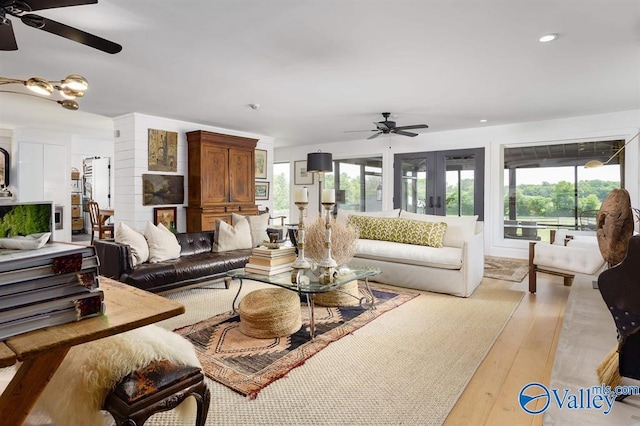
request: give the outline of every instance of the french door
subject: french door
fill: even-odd
[[[394,208],[401,208],[407,211],[417,213],[448,216],[464,216],[479,215],[479,220],[483,220],[484,204],[484,148],[397,154],[394,157]]]

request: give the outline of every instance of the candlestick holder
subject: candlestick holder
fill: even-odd
[[[334,281],[337,266],[337,262],[332,258],[331,251],[331,239],[332,235],[331,222],[331,211],[335,203],[331,202],[323,202],[322,205],[325,210],[325,258],[319,262],[318,265],[321,271],[319,282],[323,284],[328,284]]]
[[[297,283],[301,270],[308,269],[312,266],[309,261],[305,259],[304,249],[305,243],[304,211],[308,205],[308,202],[300,202],[296,201],[295,203],[299,210],[299,219],[297,236],[296,238],[298,253],[296,260],[292,265],[293,269],[291,276],[292,283]]]

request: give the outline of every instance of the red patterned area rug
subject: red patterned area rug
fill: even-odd
[[[417,293],[385,289],[370,285],[376,300],[376,310],[364,309],[358,306],[330,307],[315,306],[316,338],[311,341],[309,335],[309,317],[306,303],[301,304],[303,326],[299,331],[288,337],[269,339],[256,339],[243,335],[239,330],[239,316],[230,312],[221,314],[195,324],[174,330],[193,343],[207,376],[241,394],[253,398],[268,384],[284,376],[292,369],[301,365],[309,358],[333,342],[353,332],[383,314],[418,296]]]

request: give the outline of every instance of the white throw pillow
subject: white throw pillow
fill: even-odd
[[[396,209],[384,211],[365,212],[346,210],[342,209],[338,209],[338,213],[336,219],[336,221],[346,225],[348,221],[348,215],[356,215],[374,217],[397,218],[400,214],[400,209]]]
[[[476,223],[479,216],[444,216],[421,214],[413,213],[402,210],[399,217],[410,219],[431,222],[446,222],[447,226],[444,237],[443,245],[449,247],[455,247],[462,248],[464,243],[470,240],[475,234]]]
[[[250,229],[252,241],[252,246],[257,247],[261,245],[264,240],[270,239],[267,233],[267,229],[269,225],[269,212],[254,216],[245,216],[234,213],[232,213],[232,222],[235,226],[239,221],[246,219],[250,225]]]
[[[214,237],[214,242],[212,251],[219,252],[240,249],[246,249],[252,247],[251,229],[249,223],[246,219],[240,220],[233,226],[232,226],[221,220],[217,219]]]
[[[32,234],[25,236],[19,236],[4,238],[0,238],[0,248],[8,249],[27,250],[34,249],[38,249],[44,246],[48,241],[51,235],[51,232]]]
[[[132,257],[132,265],[135,266],[148,261],[149,257],[149,249],[147,241],[144,235],[134,230],[123,222],[120,222],[115,233],[115,242],[121,244],[129,245]]]
[[[157,263],[167,260],[179,258],[180,256],[181,247],[174,234],[161,224],[157,227],[150,222],[147,222],[144,235],[147,240],[149,249],[149,263]]]

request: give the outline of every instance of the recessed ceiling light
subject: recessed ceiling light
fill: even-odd
[[[483,123],[487,122],[487,119],[481,119],[480,122]]]
[[[543,36],[539,38],[539,42],[544,43],[553,41],[557,39],[558,38],[558,34],[552,33],[553,34],[548,34]]]

